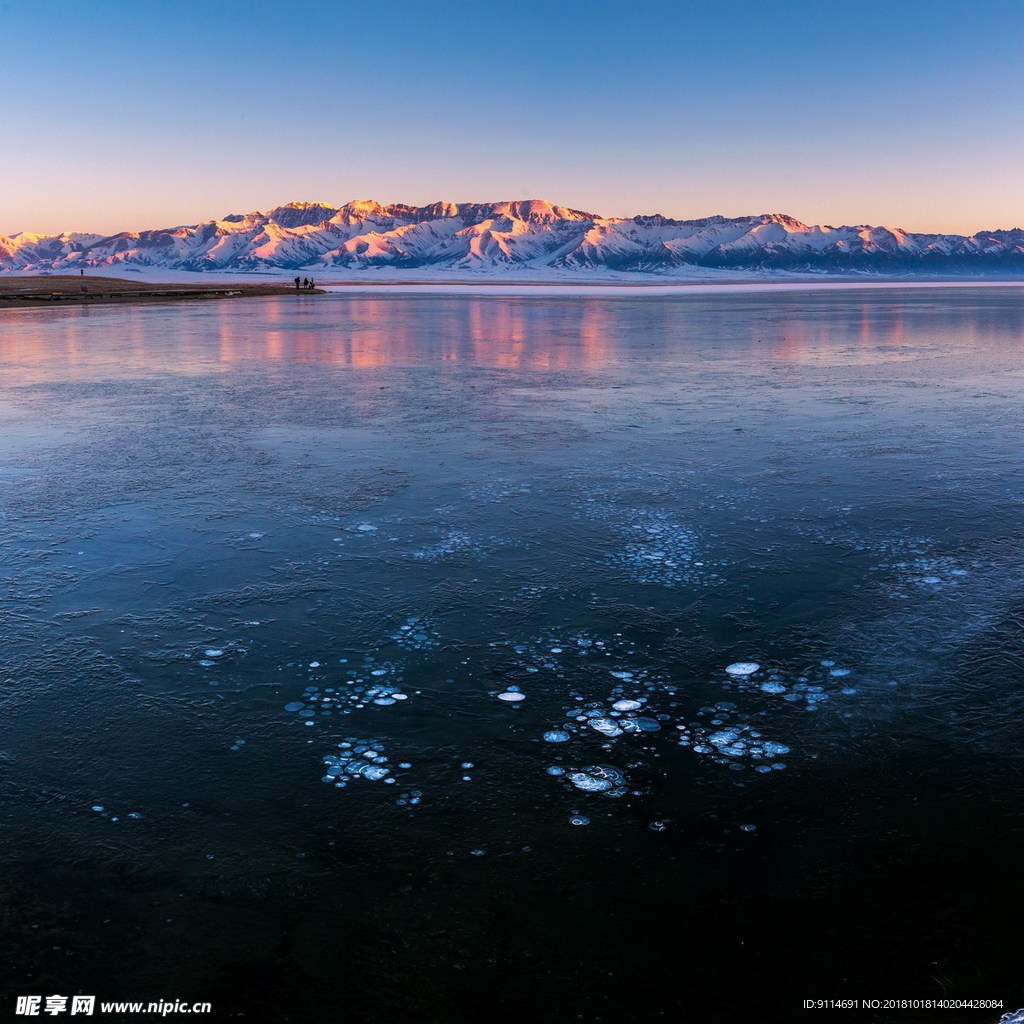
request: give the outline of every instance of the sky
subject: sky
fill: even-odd
[[[776,212],[821,224],[884,224],[914,231],[967,232],[1024,225],[1024,0],[621,0],[333,0],[329,2],[206,0],[0,0],[0,234],[70,230],[103,232],[180,225],[307,199],[339,205],[354,198],[415,204],[537,198],[607,216],[659,213],[679,218]]]

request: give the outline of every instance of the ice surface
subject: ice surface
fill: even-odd
[[[335,841],[357,880],[388,879],[446,849],[485,848],[498,876],[524,841],[553,857],[572,812],[595,819],[572,842],[628,851],[639,882],[656,867],[644,848],[695,861],[704,849],[785,843],[779,815],[802,812],[812,832],[830,827],[809,805],[824,791],[899,783],[907,799],[955,780],[966,800],[1016,755],[1004,724],[1015,719],[1020,509],[1018,313],[1007,324],[1001,373],[989,372],[972,330],[962,356],[932,360],[929,337],[959,337],[931,312],[890,296],[843,313],[792,295],[799,323],[768,296],[751,299],[743,323],[703,300],[518,302],[333,298],[298,317],[272,299],[257,318],[193,303],[181,338],[138,335],[146,310],[60,320],[76,356],[48,372],[30,311],[5,390],[3,444],[11,443],[24,411],[61,426],[59,446],[4,460],[22,475],[4,492],[4,567],[13,724],[55,759],[50,767],[11,757],[11,793],[46,792],[46,775],[77,777],[80,808],[93,789],[108,801],[81,825],[127,832],[137,798],[155,826],[191,796],[197,843],[270,838],[254,864],[293,848],[295,834]],[[897,307],[904,337],[883,349],[870,340],[880,314]],[[212,765],[235,813],[215,823],[204,797]],[[100,720],[119,738],[99,770],[88,728]],[[870,850],[891,842],[880,823],[862,815],[852,826]],[[756,858],[734,858],[741,888],[757,878]],[[120,339],[109,367],[96,362],[105,331]],[[16,809],[34,829],[56,804]],[[630,886],[605,875],[603,890],[626,902]],[[930,839],[914,820],[909,864]]]

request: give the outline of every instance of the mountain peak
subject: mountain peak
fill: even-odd
[[[492,208],[495,215],[501,215],[529,223],[549,223],[556,220],[567,221],[592,220],[601,219],[598,215],[555,205],[545,200],[524,199],[479,205]]]
[[[786,214],[780,213],[768,213],[761,215],[759,219],[764,223],[773,223],[778,224],[788,229],[793,230],[802,231],[807,230],[807,225],[795,218]]]
[[[320,202],[293,201],[274,209],[267,215],[269,220],[281,227],[288,228],[297,228],[319,223],[328,220],[338,212],[337,208]]]

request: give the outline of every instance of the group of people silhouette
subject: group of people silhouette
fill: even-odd
[[[315,284],[312,278],[302,278],[300,284],[300,278],[297,276],[294,280],[295,286],[297,291],[302,290],[315,290]]]

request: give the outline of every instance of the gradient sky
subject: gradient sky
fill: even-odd
[[[1024,2],[1020,0],[788,0],[676,2],[584,0],[337,0],[333,2],[152,0],[0,0],[0,232],[82,230],[101,232],[178,225],[307,198],[339,204],[356,197],[408,203],[540,198],[613,217],[656,212],[678,218],[782,211],[810,223],[873,223],[921,231],[959,231],[1024,226]]]

